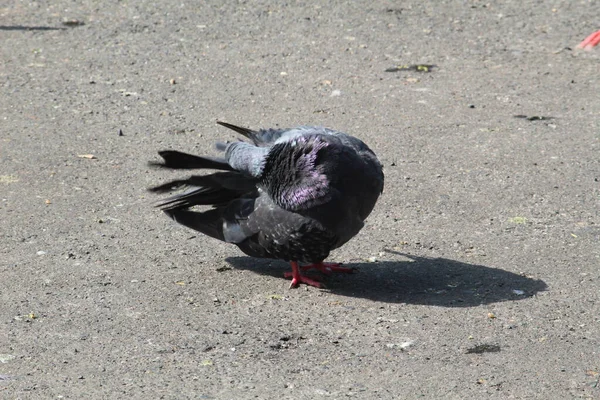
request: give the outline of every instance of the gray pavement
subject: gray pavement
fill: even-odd
[[[600,399],[600,49],[579,52],[574,46],[599,27],[600,7],[592,1],[525,2],[443,1],[271,2],[35,1],[9,0],[0,5],[0,395],[7,399],[440,399]],[[386,189],[363,231],[330,258],[358,268],[358,274],[327,277],[327,290],[305,287],[289,291],[283,262],[246,258],[235,248],[180,227],[151,206],[155,198],[145,188],[185,174],[147,168],[158,150],[172,148],[194,153],[214,153],[214,141],[236,137],[214,123],[217,119],[252,128],[317,124],[345,131],[366,141],[385,165]],[[397,65],[436,65],[429,71],[384,71]]]

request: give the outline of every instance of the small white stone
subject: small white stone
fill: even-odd
[[[402,349],[406,349],[411,346],[412,346],[414,342],[409,340],[409,341],[402,342],[399,346]]]
[[[16,358],[16,356],[9,354],[0,354],[0,363],[7,363],[12,360]]]

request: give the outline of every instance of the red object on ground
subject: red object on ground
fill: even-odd
[[[580,43],[577,47],[577,48],[581,48],[587,50],[591,50],[592,48],[600,43],[600,30],[598,30],[590,35]]]

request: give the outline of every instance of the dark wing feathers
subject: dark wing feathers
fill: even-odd
[[[148,189],[153,192],[162,193],[184,187],[189,187],[186,191],[160,201],[156,206],[164,210],[174,210],[188,208],[198,205],[215,205],[227,203],[255,190],[256,183],[252,180],[236,172],[220,172],[202,176],[192,176],[184,180],[175,180],[159,186]]]
[[[165,213],[177,222],[192,229],[219,240],[224,241],[222,218],[222,210],[218,209],[213,209],[203,212],[198,212],[186,210],[165,210]]]
[[[261,256],[281,259],[287,261],[294,260],[304,262],[320,261],[326,258],[336,242],[336,238],[334,234],[325,230],[319,222],[296,213],[289,212],[276,206],[267,194],[263,192],[255,201],[253,211],[245,220],[238,220],[247,235],[246,243],[253,242],[258,244],[261,248],[265,249],[268,256]]]
[[[164,162],[163,163],[157,162],[150,162],[150,165],[155,166],[172,169],[206,169],[229,170],[233,170],[233,168],[227,163],[225,159],[218,158],[204,157],[197,156],[173,150],[166,150],[164,151],[159,151],[159,155],[163,158]]]

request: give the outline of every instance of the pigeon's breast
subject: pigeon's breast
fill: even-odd
[[[309,263],[319,262],[327,258],[332,248],[334,248],[337,240],[333,234],[323,228],[315,221],[308,220],[299,226],[294,221],[288,225],[285,221],[281,221],[278,226],[274,228],[274,233],[261,233],[259,236],[259,243],[271,254],[273,258],[282,259],[286,261],[297,261]],[[279,232],[287,232],[284,234],[279,234]]]

